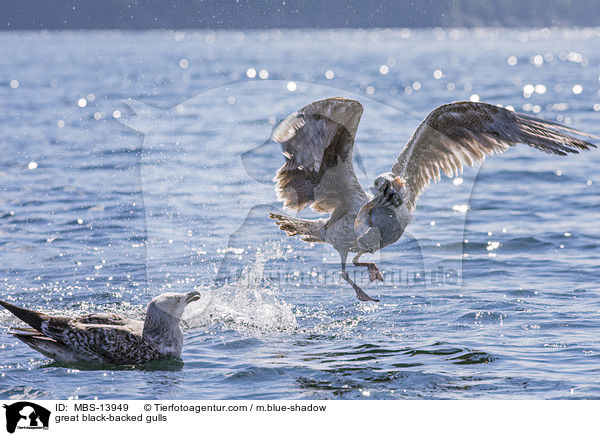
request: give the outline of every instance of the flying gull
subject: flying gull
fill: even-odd
[[[475,102],[455,102],[438,107],[428,115],[402,150],[391,170],[375,178],[371,194],[363,190],[356,176],[352,161],[354,140],[363,108],[358,101],[342,98],[331,98],[311,103],[283,120],[273,131],[271,139],[280,144],[286,160],[275,176],[277,199],[282,201],[285,208],[298,212],[308,206],[317,212],[331,214],[328,218],[308,220],[273,213],[269,215],[289,236],[300,235],[304,241],[329,243],[339,252],[341,259],[341,275],[354,289],[360,301],[379,301],[368,296],[346,273],[346,260],[349,252],[356,253],[352,261],[355,266],[368,267],[371,281],[384,279],[376,265],[358,261],[363,254],[372,253],[398,240],[412,219],[418,197],[432,182],[439,181],[442,173],[450,177],[461,172],[463,165],[473,166],[492,154],[504,152],[513,146],[522,143],[549,154],[564,155],[595,147],[592,143],[574,137],[569,134],[596,137],[563,125],[515,112],[490,104]]]
[[[186,293],[164,293],[154,298],[148,305],[145,321],[134,320],[123,316],[111,313],[92,314],[74,318],[54,316],[17,307],[1,300],[1,305],[33,328],[15,328],[12,334],[38,352],[61,363],[68,363],[85,361],[120,365],[139,364],[158,359],[180,359],[183,343],[183,334],[179,324],[185,308],[191,302],[200,299],[200,293],[196,291]]]

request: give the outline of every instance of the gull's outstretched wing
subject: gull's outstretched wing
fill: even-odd
[[[352,155],[355,135],[363,110],[362,105],[358,101],[341,98],[331,98],[314,102],[287,117],[274,129],[271,139],[281,145],[286,162],[277,172],[274,179],[277,183],[276,190],[278,199],[284,203],[284,207],[298,211],[308,206],[319,212],[330,212],[339,207],[343,208],[355,201],[367,201],[367,197],[356,177],[352,161]]]
[[[590,137],[594,136],[559,124],[511,111],[507,109],[484,103],[466,102],[457,102],[441,106],[432,111],[419,126],[413,136],[402,151],[393,167],[392,172],[406,180],[407,197],[404,202],[409,210],[413,212],[418,197],[429,185],[431,180],[439,181],[442,172],[449,177],[461,172],[464,164],[471,166],[496,153],[502,153],[512,146],[523,143],[550,154],[563,155],[589,149],[597,146],[589,142],[573,137],[568,133]]]

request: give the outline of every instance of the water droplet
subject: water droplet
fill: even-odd
[[[532,58],[532,62],[535,66],[540,67],[543,65],[544,61],[544,59],[542,55],[538,54]]]
[[[531,84],[526,84],[523,88],[523,95],[527,98],[529,98],[535,91],[535,86]]]

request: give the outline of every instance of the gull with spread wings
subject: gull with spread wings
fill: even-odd
[[[359,262],[364,253],[372,253],[398,240],[412,219],[418,197],[433,181],[439,181],[442,173],[450,177],[462,171],[463,165],[473,166],[491,155],[503,152],[520,143],[525,144],[549,154],[564,155],[597,146],[590,142],[576,138],[572,134],[594,138],[595,136],[555,123],[489,104],[476,102],[459,102],[442,105],[431,112],[419,126],[400,154],[391,171],[376,177],[370,194],[363,190],[355,174],[352,159],[354,140],[363,108],[358,101],[342,98],[331,98],[311,103],[283,120],[273,131],[271,139],[280,144],[286,160],[275,176],[277,197],[287,209],[298,212],[308,206],[317,212],[330,214],[329,218],[309,220],[271,213],[270,217],[290,236],[299,235],[304,241],[329,243],[339,252],[341,259],[341,275],[354,289],[360,301],[379,301],[370,297],[346,273],[346,260],[349,252],[356,253],[352,261],[355,266],[368,267],[371,281],[384,279],[374,263]]]

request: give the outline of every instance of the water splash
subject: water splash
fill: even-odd
[[[267,250],[257,250],[254,262],[245,268],[242,273],[234,282],[215,289],[210,289],[206,287],[197,288],[202,294],[202,299],[197,303],[189,307],[184,316],[184,320],[190,328],[203,327],[216,324],[227,329],[233,329],[246,333],[287,331],[299,329],[293,306],[280,298],[278,288],[264,281],[264,267],[266,262],[272,259],[284,257],[285,253],[278,244],[273,247]]]

